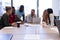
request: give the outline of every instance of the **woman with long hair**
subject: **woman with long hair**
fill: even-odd
[[[44,10],[43,15],[43,20],[46,24],[50,23],[48,21],[48,14],[47,10]]]

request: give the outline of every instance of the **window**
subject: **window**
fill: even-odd
[[[18,0],[13,0],[13,5],[17,11],[18,8],[19,10],[20,5],[24,5],[25,11],[25,15],[27,15],[31,13],[31,9],[35,9],[37,15],[37,0],[20,0],[16,1]]]
[[[1,3],[3,13],[5,13],[5,7],[7,6],[11,6],[11,0],[1,0],[2,5]]]
[[[39,0],[39,17],[41,17],[41,23],[42,21],[43,17],[42,19],[43,11],[48,8],[52,8],[52,0]]]
[[[48,8],[52,8],[52,0],[39,0],[39,17],[42,17],[43,13],[44,10]]]

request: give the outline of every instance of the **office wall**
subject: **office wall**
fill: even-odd
[[[52,0],[52,7],[55,15],[58,16],[59,16],[59,0]]]

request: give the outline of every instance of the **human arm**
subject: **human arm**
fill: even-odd
[[[1,17],[1,20],[2,26],[11,26],[11,24],[9,22],[9,16],[5,14]]]

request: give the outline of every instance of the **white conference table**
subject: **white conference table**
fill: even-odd
[[[57,30],[56,32],[57,28],[55,27],[50,27],[44,28],[39,24],[29,24],[25,23],[24,25],[20,25],[20,28],[14,27],[6,27],[1,30],[0,29],[0,34],[12,34],[13,35],[12,40],[60,40],[60,38],[58,32]],[[55,29],[56,29],[56,30],[55,31]]]

